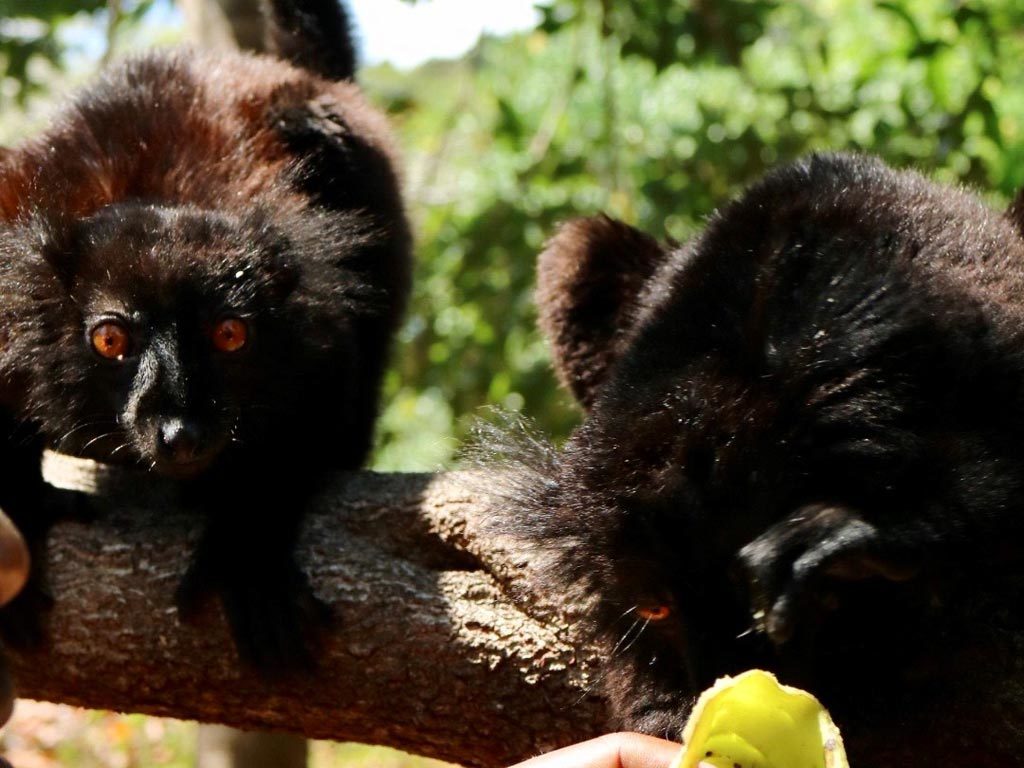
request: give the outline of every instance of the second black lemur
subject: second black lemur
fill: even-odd
[[[570,222],[551,240],[539,263],[538,305],[558,375],[585,408],[585,420],[560,450],[532,440],[497,447],[514,458],[498,524],[535,547],[539,590],[553,600],[586,606],[588,624],[605,657],[599,688],[612,704],[612,726],[677,737],[697,693],[721,675],[764,666],[820,695],[841,719],[868,724],[851,732],[851,764],[894,765],[906,759],[914,738],[970,750],[972,764],[1000,765],[1014,747],[1013,737],[986,740],[957,719],[943,725],[931,715],[981,667],[956,661],[963,652],[997,663],[992,650],[967,647],[972,628],[1018,619],[1024,544],[1024,205],[994,213],[974,196],[864,157],[826,154],[774,171],[712,217],[704,231],[683,245],[660,242],[622,223],[601,217]]]
[[[335,0],[277,0],[269,3],[270,56],[178,50],[143,54],[112,68],[61,109],[44,133],[0,154],[0,419],[3,423],[0,505],[14,519],[38,554],[52,518],[44,512],[39,460],[42,448],[133,466],[177,479],[187,502],[205,514],[205,531],[177,596],[186,612],[205,595],[219,595],[242,659],[272,671],[311,663],[310,635],[326,616],[292,554],[308,499],[328,470],[360,467],[368,453],[388,348],[406,301],[410,277],[410,233],[401,201],[395,153],[386,121],[350,80],[355,66],[347,17]],[[38,643],[47,602],[38,561],[27,590],[0,614],[4,643]]]

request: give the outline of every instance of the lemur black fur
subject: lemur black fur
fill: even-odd
[[[720,676],[760,665],[816,692],[843,717],[850,713],[896,724],[948,684],[953,656],[966,627],[989,620],[993,594],[1009,616],[1019,600],[1024,534],[1024,253],[1020,204],[1001,216],[964,191],[945,187],[867,156],[819,155],[772,172],[714,215],[702,233],[683,245],[665,244],[604,216],[569,222],[553,237],[538,264],[540,323],[552,346],[556,371],[587,411],[583,423],[559,450],[534,440],[498,447],[513,458],[498,525],[532,544],[538,555],[537,591],[585,606],[588,624],[606,657],[600,687],[611,702],[615,726],[677,737],[697,693]]]
[[[176,477],[184,497],[206,517],[204,534],[177,598],[186,611],[207,593],[221,598],[242,658],[265,669],[276,670],[310,662],[308,632],[325,616],[291,554],[307,500],[327,470],[360,467],[368,453],[389,344],[406,301],[410,277],[410,234],[400,195],[393,144],[385,119],[351,81],[355,63],[347,16],[335,0],[276,0],[268,4],[270,56],[178,50],[142,54],[114,66],[61,109],[44,133],[0,154],[0,400],[2,411],[0,503],[29,538],[38,558],[28,590],[0,614],[4,643],[38,643],[47,601],[41,584],[42,544],[52,516],[46,512],[38,461],[43,447]]]

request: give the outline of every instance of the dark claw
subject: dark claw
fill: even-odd
[[[175,594],[175,602],[180,619],[186,623],[191,622],[195,619],[201,608],[212,596],[210,585],[213,581],[213,574],[209,573],[200,560],[194,560],[177,587]]]
[[[898,581],[909,579],[916,573],[916,567],[907,557],[895,557],[893,547],[887,547],[876,528],[848,509],[824,505],[812,505],[801,509],[790,518],[769,528],[766,532],[740,550],[738,560],[749,586],[755,624],[778,648],[788,642],[802,625],[815,623],[818,618],[838,607],[838,599],[834,588],[837,584],[877,577]]]
[[[189,570],[178,589],[179,612],[185,620],[193,616],[200,605],[214,594],[219,595],[241,660],[265,675],[273,677],[296,670],[312,671],[315,667],[315,652],[320,633],[331,623],[331,609],[313,593],[304,575],[293,563],[286,562],[269,566],[264,559],[258,564],[248,561],[244,564],[235,561],[216,570],[198,562]]]
[[[275,675],[294,670],[311,670],[315,668],[313,646],[318,631],[326,627],[325,616],[329,614],[328,607],[313,594],[304,577],[293,567],[276,569],[276,573],[264,573],[260,583],[236,581],[224,586],[222,593],[226,613],[243,661],[267,674]]]

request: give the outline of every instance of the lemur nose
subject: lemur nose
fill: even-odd
[[[195,459],[201,448],[202,442],[202,431],[196,423],[185,419],[177,418],[171,418],[161,423],[158,436],[160,452],[174,461],[180,463],[186,463]]]

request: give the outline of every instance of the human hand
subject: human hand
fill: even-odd
[[[635,733],[613,733],[551,752],[518,764],[512,768],[667,768],[682,748],[681,744]]]
[[[28,549],[23,537],[9,517],[0,509],[0,606],[10,602],[21,590],[29,576],[30,561]]]
[[[28,549],[24,539],[11,519],[0,509],[0,606],[8,603],[16,597],[25,585],[29,575],[30,561]],[[14,703],[14,693],[13,684],[2,651],[0,651],[0,726],[7,722],[13,713]],[[0,756],[0,768],[9,768],[9,764]]]

